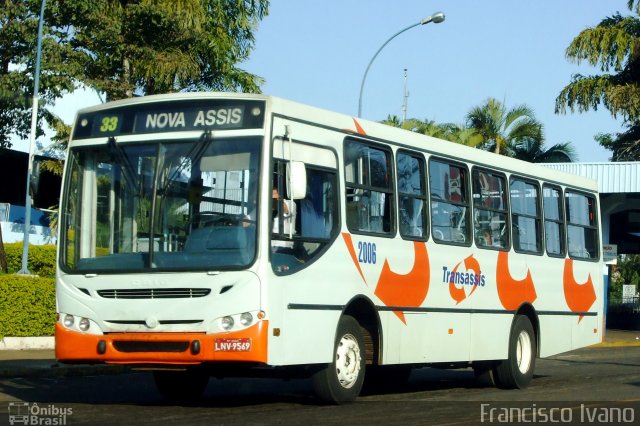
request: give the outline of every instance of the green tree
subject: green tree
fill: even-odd
[[[483,105],[472,108],[466,116],[466,127],[475,129],[482,139],[481,147],[497,154],[512,155],[513,148],[519,144],[528,143],[537,144],[543,142],[542,124],[536,119],[532,110],[527,105],[522,105],[509,109],[501,102],[493,98],[488,98]]]
[[[481,143],[482,139],[475,129],[468,128],[463,125],[450,123],[437,123],[432,120],[421,120],[414,118],[408,119],[403,122],[396,115],[388,115],[387,119],[382,121],[382,123],[414,132],[469,146],[475,147]]]
[[[92,0],[57,0],[57,11],[62,20],[70,24],[73,29],[73,42],[76,50],[83,53],[79,63],[86,74],[80,79],[83,84],[105,94],[108,100],[144,95],[182,91],[207,90],[258,92],[262,79],[239,68],[237,64],[247,59],[254,44],[254,31],[258,21],[267,14],[268,0]]]
[[[247,59],[254,44],[254,31],[258,21],[267,15],[269,0],[49,0],[46,7],[42,46],[39,122],[44,118],[51,127],[56,127],[56,118],[49,109],[54,100],[82,85],[95,89],[109,100],[141,95],[192,90],[210,90],[258,92],[262,79],[241,69],[236,65]],[[0,147],[11,147],[11,134],[24,138],[29,135],[37,38],[37,31],[41,0],[0,0]],[[37,137],[43,134],[42,126],[37,126]]]
[[[633,125],[629,125],[627,130],[624,132],[613,134],[598,133],[594,138],[600,145],[609,150],[612,151],[611,161],[617,162],[622,161],[636,161],[640,160],[640,125],[635,124]]]
[[[39,123],[44,117],[55,130],[63,147],[68,139],[69,128],[50,112],[50,107],[55,99],[83,84],[105,95],[108,100],[144,95],[182,91],[207,90],[258,92],[262,79],[239,68],[237,64],[247,59],[254,43],[253,33],[258,22],[267,14],[269,2],[264,0],[49,0],[46,7],[40,79],[40,95],[42,103],[39,113]],[[25,138],[29,134],[37,38],[37,31],[41,0],[0,0],[0,147],[10,147],[10,134]],[[0,267],[3,252],[0,235]],[[43,135],[42,128],[38,125],[36,134]],[[49,167],[58,167],[52,162]]]
[[[11,148],[11,135],[26,139],[30,131],[37,37],[41,0],[0,0],[0,147]],[[54,24],[44,26],[43,37],[39,96],[41,103],[39,110],[39,122],[43,119],[52,120],[53,116],[49,108],[55,99],[75,89],[74,83],[81,75],[77,66],[72,65],[77,54],[68,42],[68,29]],[[37,126],[37,137],[44,134],[42,127]]]
[[[575,74],[569,84],[564,87],[556,99],[556,113],[595,110],[602,105],[615,117],[621,117],[627,130],[616,135],[598,135],[594,138],[603,146],[613,152],[612,161],[633,160],[640,159],[640,73],[640,8],[640,0],[628,0],[628,8],[633,14],[629,16],[623,16],[619,13],[604,19],[596,26],[583,30],[570,44],[566,51],[567,60],[580,64],[584,61],[595,67],[599,67],[601,74],[588,76]]]
[[[481,146],[483,142],[483,136],[479,133],[477,129],[460,124],[450,123],[443,125],[446,130],[443,138],[456,143],[476,148]]]
[[[640,254],[633,254],[631,255],[623,255],[618,257],[618,261],[616,266],[614,266],[609,289],[609,297],[612,299],[620,299],[622,296],[622,285],[627,284],[636,285],[637,289],[640,285]]]
[[[0,148],[11,148],[11,135],[26,139],[30,131],[36,50],[40,7],[40,0],[0,0]],[[64,30],[56,26],[47,26],[44,30],[42,49],[42,70],[40,78],[39,97],[41,105],[38,116],[39,121],[52,119],[53,115],[49,109],[54,99],[74,89],[74,80],[77,76],[72,69],[65,71],[66,65],[73,53],[72,48],[64,42]],[[0,230],[0,270],[7,272],[6,257],[2,236]],[[38,125],[36,135],[41,136],[44,132]]]
[[[536,163],[573,162],[577,157],[573,145],[569,142],[555,144],[549,148],[545,149],[543,141],[526,140],[515,144],[512,148],[513,157],[525,161]]]

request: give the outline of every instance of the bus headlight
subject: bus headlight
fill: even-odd
[[[227,331],[233,328],[234,324],[234,320],[233,317],[229,316],[226,316],[221,319],[221,323],[220,324],[223,329]]]
[[[68,314],[66,314],[64,318],[63,323],[65,326],[65,327],[69,328],[73,327],[74,323],[74,318],[72,315]]]
[[[81,331],[87,331],[90,327],[90,321],[86,318],[82,318],[79,322],[78,326]]]
[[[216,318],[212,320],[212,332],[218,332],[222,331],[226,332],[233,331],[239,331],[254,326],[256,323],[265,319],[266,315],[265,311],[246,311],[248,312],[239,313]]]
[[[247,312],[244,313],[240,315],[240,323],[245,327],[250,325],[253,321],[253,317],[251,313]]]

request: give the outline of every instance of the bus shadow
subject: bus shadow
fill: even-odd
[[[325,405],[315,396],[311,379],[245,378],[211,379],[201,399],[185,402],[165,401],[156,388],[151,374],[138,372],[120,374],[47,378],[25,378],[3,379],[0,383],[0,393],[7,395],[11,399],[36,403],[53,403],[105,405],[114,404],[136,406],[183,406],[188,407],[233,408],[263,405],[290,404],[310,406]],[[413,370],[408,380],[404,383],[394,385],[392,380],[384,384],[366,386],[361,393],[364,398],[386,395],[397,395],[435,391],[449,391],[459,389],[480,389],[488,387],[477,381],[471,369],[458,369],[452,370],[433,368],[418,368]],[[536,374],[536,378],[545,377]]]
[[[397,394],[456,389],[462,388],[467,389],[485,387],[481,383],[477,381],[471,369],[441,369],[424,367],[426,368],[417,368],[412,371],[411,375],[406,383],[394,383],[393,376],[386,381],[380,383],[370,384],[363,389],[362,396],[370,395]]]

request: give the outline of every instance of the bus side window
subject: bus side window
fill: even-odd
[[[312,165],[307,164],[307,186],[305,198],[295,201],[297,213],[295,217],[295,232],[292,239],[288,239],[288,228],[281,235],[277,229],[273,229],[272,242],[272,267],[276,273],[292,273],[302,268],[310,261],[321,254],[337,233],[339,225],[337,198],[337,180],[335,171],[317,168]]]
[[[536,253],[542,253],[542,218],[540,206],[540,190],[538,184],[535,182],[515,177],[511,177],[510,182],[510,193],[513,247],[516,251]]]
[[[346,188],[347,224],[350,231],[357,232],[383,234],[391,234],[395,231],[394,226],[393,213],[394,199],[391,166],[391,152],[384,148],[371,146],[351,140],[345,140],[345,176]]]
[[[543,184],[543,201],[544,219],[545,235],[546,251],[549,256],[558,256],[562,257],[566,254],[565,237],[565,233],[564,212],[562,199],[562,191],[560,187]]]
[[[468,194],[468,185],[467,170],[463,165],[450,164],[444,160],[431,158],[429,162],[429,180],[432,236],[435,241],[444,243],[470,245],[470,228],[469,223],[470,201]]]
[[[305,198],[300,201],[301,206],[300,223],[302,237],[319,238],[329,238],[335,221],[334,214],[334,198],[333,194],[334,190],[334,177],[329,173],[307,168],[307,190]]]
[[[475,242],[478,247],[489,248],[509,248],[509,233],[507,203],[506,176],[497,173],[474,168],[472,178],[473,187],[474,225]]]
[[[427,201],[426,180],[425,171],[426,167],[423,157],[416,153],[410,153],[403,151],[398,151],[396,159],[398,186],[399,208],[399,226],[400,234],[406,239],[425,239],[428,237],[427,214]]]
[[[567,231],[569,254],[571,258],[596,260],[599,258],[597,221],[596,212],[597,210],[595,198],[592,196],[571,191],[566,191],[565,195],[565,199],[567,223]]]

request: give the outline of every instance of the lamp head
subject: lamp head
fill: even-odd
[[[445,19],[445,14],[442,12],[438,12],[432,15],[432,21],[435,23],[440,23],[444,21]]]
[[[420,22],[421,26],[431,22],[436,23],[440,23],[444,21],[445,19],[445,14],[442,12],[437,12],[432,15],[425,18]]]

